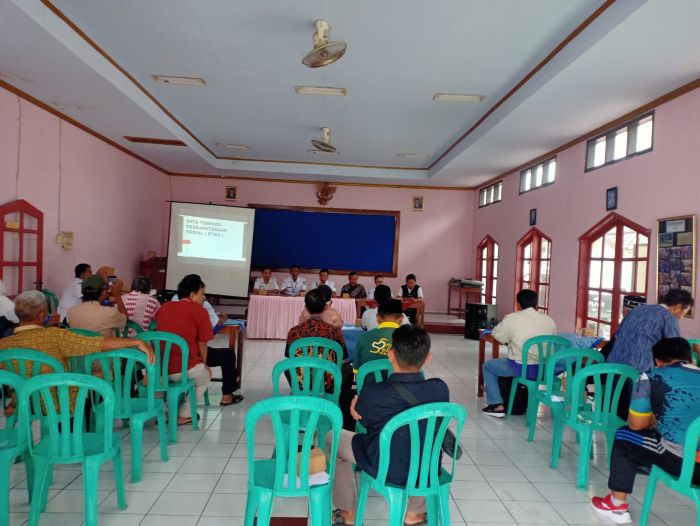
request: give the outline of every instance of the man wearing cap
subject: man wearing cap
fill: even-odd
[[[105,336],[111,336],[114,328],[124,329],[127,319],[127,311],[122,299],[122,280],[117,280],[112,286],[112,293],[115,299],[115,306],[104,306],[100,303],[108,298],[109,293],[104,279],[98,275],[93,275],[83,280],[81,287],[83,298],[83,303],[68,310],[67,317],[68,322],[71,327],[85,329],[100,333]]]
[[[358,340],[353,358],[353,368],[358,369],[364,364],[377,359],[387,359],[389,350],[392,346],[392,337],[394,330],[398,328],[403,320],[402,302],[399,300],[388,299],[379,303],[376,317],[379,324],[376,328],[361,334]]]
[[[646,304],[646,298],[641,296],[631,295],[625,295],[623,298],[623,306],[622,313],[623,319],[637,306]],[[601,350],[601,354],[607,359],[611,352],[615,343],[615,336],[614,334]]]

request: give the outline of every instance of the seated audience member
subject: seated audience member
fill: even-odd
[[[371,476],[377,476],[379,457],[379,437],[382,430],[391,418],[412,406],[392,384],[399,384],[422,403],[449,402],[448,386],[440,379],[424,379],[420,372],[423,366],[431,361],[429,334],[421,327],[403,326],[394,331],[392,348],[387,353],[394,373],[388,377],[388,381],[364,386],[361,394],[353,399],[351,409],[354,419],[359,420],[366,429],[366,434],[358,434],[344,429],[341,433],[333,490],[333,501],[338,508],[335,513],[336,523],[353,524],[355,517],[356,503],[354,465]],[[387,477],[387,482],[400,486],[405,485],[408,475],[410,447],[408,430],[401,430],[394,434],[391,457]],[[406,524],[422,524],[424,520],[425,497],[413,497],[408,500],[408,509],[404,520]],[[332,436],[330,432],[325,439],[330,451]]]
[[[375,299],[375,296],[374,296],[376,288],[377,287],[384,284],[384,277],[381,275],[375,275],[374,280],[374,286],[368,293],[367,299]]]
[[[151,347],[142,341],[108,336],[82,336],[71,331],[54,327],[42,327],[48,310],[43,292],[37,291],[28,291],[18,295],[15,300],[15,311],[19,321],[19,325],[15,330],[15,334],[6,338],[0,339],[0,349],[17,348],[26,348],[41,351],[57,359],[69,370],[68,359],[73,356],[82,356],[102,351],[107,351],[122,348],[136,348],[146,354],[150,363],[155,363],[155,356]]]
[[[272,269],[267,267],[262,269],[262,276],[255,279],[252,293],[256,294],[260,294],[264,292],[266,294],[279,294],[280,292],[276,278],[272,277]]]
[[[547,315],[536,311],[538,299],[537,295],[533,290],[525,289],[518,292],[516,299],[520,310],[516,312],[506,315],[500,323],[494,327],[492,336],[502,344],[507,344],[508,348],[507,358],[490,359],[484,362],[483,367],[484,384],[487,394],[487,405],[482,411],[489,416],[502,417],[506,414],[498,380],[499,377],[515,377],[521,375],[522,355],[522,347],[527,340],[536,336],[551,335],[556,334],[556,326],[554,320]],[[536,379],[539,358],[537,347],[533,345],[528,352],[527,378]]]
[[[635,308],[625,317],[616,332],[614,346],[606,362],[629,365],[636,368],[640,373],[650,371],[654,364],[652,353],[652,348],[660,339],[680,336],[679,320],[683,318],[693,304],[693,300],[689,292],[678,289],[671,289],[658,305],[641,305]]]
[[[342,332],[341,327],[329,324],[323,320],[323,313],[326,307],[326,296],[322,290],[318,289],[312,289],[306,293],[304,299],[306,308],[310,315],[306,320],[291,328],[288,332],[287,340],[285,350],[285,357],[289,357],[289,349],[291,344],[295,341],[301,338],[312,337],[323,337],[337,342],[343,347],[344,357],[347,352],[345,341]],[[335,361],[335,355],[333,352],[332,361]],[[301,356],[301,350],[297,353]]]
[[[64,321],[70,308],[82,304],[82,294],[81,285],[83,280],[92,275],[91,267],[86,263],[81,263],[76,266],[74,270],[74,277],[69,284],[65,287],[59,300],[57,311],[61,321]]]
[[[115,306],[105,306],[100,304],[109,297],[107,285],[103,278],[95,274],[83,280],[81,287],[83,298],[83,303],[68,310],[67,319],[71,327],[85,329],[101,333],[105,336],[111,335],[114,328],[124,329],[127,319],[127,312],[122,299],[122,282],[118,279],[112,286],[112,290],[115,300]]]
[[[281,294],[288,296],[302,296],[306,291],[306,283],[305,278],[299,276],[300,272],[300,268],[299,265],[292,265],[290,268],[290,276],[284,279],[281,289]]]
[[[341,295],[345,296],[347,294],[350,298],[357,299],[362,299],[367,297],[366,291],[364,285],[358,283],[359,276],[357,272],[354,271],[349,273],[348,278],[348,283],[342,287],[341,291]]]
[[[367,308],[362,315],[362,327],[368,331],[376,328],[379,323],[377,317],[379,306],[372,308]],[[385,301],[391,300],[391,289],[385,285],[378,285],[375,290],[375,299],[378,304]],[[399,324],[405,325],[410,323],[410,322],[404,313]]]
[[[219,349],[208,347],[206,343],[215,338],[209,316],[203,305],[205,298],[205,285],[197,274],[191,274],[184,277],[178,285],[178,293],[179,301],[170,301],[161,306],[155,317],[159,331],[171,332],[180,336],[187,342],[188,350],[187,376],[194,379],[197,402],[200,402],[211,381],[211,367],[222,367],[222,396],[220,405],[226,406],[238,403],[243,400],[242,396],[233,394],[239,387],[237,383],[236,360],[234,349]],[[181,380],[182,360],[181,350],[173,345],[168,366],[169,379]],[[186,399],[179,409],[178,424],[191,423],[189,404]]]
[[[376,317],[378,323],[377,327],[361,334],[358,339],[353,358],[353,368],[357,370],[366,363],[378,359],[386,359],[388,356],[388,352],[392,345],[392,336],[394,332],[400,325],[404,317],[402,305],[402,301],[389,298],[379,302]]]
[[[122,299],[126,309],[129,320],[133,321],[143,328],[144,330],[148,330],[149,326],[160,307],[160,303],[155,297],[150,295],[151,287],[151,282],[149,278],[144,276],[139,276],[132,281],[132,291],[124,295]]]
[[[423,301],[423,291],[421,286],[417,284],[415,274],[408,274],[406,277],[406,284],[401,286],[398,296],[403,299],[414,301]],[[417,320],[417,309],[413,308],[406,309],[407,316],[412,324],[416,324]]]
[[[671,475],[680,475],[685,437],[691,423],[700,416],[700,370],[691,364],[691,347],[685,339],[676,337],[661,340],[652,347],[652,354],[656,367],[647,373],[642,373],[633,391],[627,426],[617,430],[611,453],[608,486],[611,492],[604,497],[592,497],[591,504],[594,510],[617,523],[632,523],[626,497],[632,492],[636,474],[647,471],[656,464]],[[693,477],[693,483],[700,486],[700,452],[698,452]]]
[[[646,298],[634,295],[625,295],[623,298],[623,306],[622,313],[623,319],[636,307],[640,305],[646,304]],[[611,352],[615,343],[616,337],[614,334],[611,338],[600,351],[603,356],[607,359]]]
[[[338,327],[342,328],[343,324],[342,316],[332,306],[332,291],[327,285],[321,285],[315,288],[322,291],[326,302],[326,305],[321,315],[322,321]],[[311,317],[306,305],[300,316],[298,323],[302,323]]]
[[[209,317],[210,322],[212,327],[216,331],[217,327],[221,327],[228,318],[228,314],[221,312],[216,312],[213,306],[208,301],[205,295],[205,299],[202,305],[206,311]],[[178,293],[172,296],[171,301],[175,302],[179,301]]]
[[[332,293],[332,296],[336,296],[337,293],[336,288],[334,281],[329,280],[329,270],[324,268],[319,271],[319,281],[314,283],[312,288],[317,288],[322,285],[329,287]]]
[[[4,317],[8,322],[15,323],[19,322],[14,310],[14,302],[6,296],[6,289],[4,284],[2,280],[0,280],[0,317]]]

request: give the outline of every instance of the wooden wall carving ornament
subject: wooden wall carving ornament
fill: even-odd
[[[324,206],[328,204],[333,197],[337,189],[337,186],[332,186],[327,182],[323,183],[318,183],[317,186],[316,196],[319,204]]]

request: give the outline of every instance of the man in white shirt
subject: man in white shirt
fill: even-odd
[[[377,302],[377,307],[371,308],[367,308],[362,315],[362,326],[367,332],[378,327],[379,323],[377,316],[379,304],[386,301],[391,300],[391,288],[385,285],[381,284],[375,288],[375,299]],[[400,324],[405,325],[410,324],[410,322],[406,315],[402,314]]]
[[[493,337],[501,343],[508,345],[508,358],[488,359],[483,365],[484,386],[487,392],[487,405],[482,411],[487,415],[502,418],[505,414],[504,402],[500,391],[498,377],[515,377],[521,375],[522,359],[522,347],[527,340],[536,336],[551,335],[556,334],[556,324],[551,317],[536,310],[538,301],[537,295],[533,290],[525,289],[518,292],[516,299],[521,310],[505,316],[503,320],[493,329]],[[532,346],[528,351],[527,378],[536,378],[539,358],[537,346]]]
[[[321,285],[327,285],[331,290],[333,298],[337,295],[336,287],[334,281],[328,279],[329,277],[329,270],[324,268],[319,271],[319,282],[314,282],[312,288],[317,288]]]
[[[306,282],[303,277],[299,277],[300,271],[299,265],[292,265],[290,268],[290,276],[284,279],[281,289],[281,294],[288,296],[303,296],[306,290]]]
[[[256,278],[252,293],[255,294],[279,294],[279,287],[276,278],[272,277],[272,268],[263,268],[261,277]]]
[[[375,275],[374,280],[374,288],[371,289],[368,293],[368,299],[375,299],[374,295],[377,287],[384,284],[384,279],[383,275]]]
[[[68,310],[72,307],[82,304],[82,292],[81,287],[83,279],[92,276],[91,266],[86,263],[81,263],[76,266],[74,270],[75,277],[70,282],[64,289],[57,308],[57,312],[60,316],[59,320],[64,321],[67,315]]]

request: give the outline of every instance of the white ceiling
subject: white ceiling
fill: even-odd
[[[493,3],[480,0],[381,0],[236,1],[222,0],[55,0],[51,4],[130,75],[147,93],[95,50],[90,43],[39,0],[0,0],[0,75],[2,79],[171,172],[322,180],[465,186],[476,186],[700,76],[700,3],[696,0],[617,0],[502,105],[436,163],[457,140],[604,2],[600,0],[501,0]],[[331,37],[348,42],[348,53],[334,65],[314,70],[301,66],[301,57],[311,47],[314,19],[326,18],[333,27]],[[324,125],[330,127],[339,156],[320,156],[306,153]],[[153,82],[152,74],[204,77],[207,87],[174,87]],[[297,84],[346,87],[347,97],[323,97],[295,94]],[[432,102],[435,92],[479,93],[486,97],[480,104]],[[187,147],[139,145],[126,142],[123,135],[183,140]],[[222,142],[249,145],[250,150],[238,153],[215,146]],[[428,154],[426,159],[399,159],[397,153]],[[250,161],[225,160],[237,156]]]

